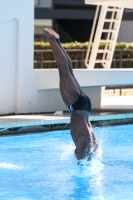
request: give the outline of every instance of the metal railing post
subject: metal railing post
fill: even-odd
[[[133,58],[129,57],[131,58],[122,58],[123,54],[123,51],[125,52],[126,51],[131,51],[133,52],[132,48],[131,50],[127,49],[129,50],[123,50],[118,49],[114,51],[119,53],[117,54],[117,56],[115,52],[112,62],[113,60],[112,67],[115,68],[123,68],[123,63],[126,62],[127,62],[126,67],[124,63],[124,66],[127,68],[132,66],[133,69]],[[52,50],[34,50],[35,54],[37,51],[37,55],[34,58],[34,68],[38,68],[41,69],[45,68],[44,65],[45,63],[48,64],[57,62],[54,60],[44,60],[44,56],[43,56],[45,52],[52,52]],[[76,56],[71,59],[73,64],[73,68],[85,68],[84,62],[85,58],[84,57],[87,50],[85,49],[67,49],[67,52],[79,52],[81,53],[81,57],[80,58]]]

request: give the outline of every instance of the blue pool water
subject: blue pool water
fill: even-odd
[[[82,165],[78,165],[73,153],[74,149],[74,145],[69,134],[69,130],[65,131],[57,131],[45,133],[41,133],[28,135],[1,137],[0,142],[0,199],[5,200],[132,200],[133,198],[133,125],[124,125],[120,126],[116,126],[99,128],[94,129],[99,142],[99,152],[95,156],[90,163],[84,161]]]

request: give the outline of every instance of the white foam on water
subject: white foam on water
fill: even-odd
[[[97,152],[96,151],[92,157],[91,161],[89,161],[86,159],[84,159],[79,162],[78,161],[79,167],[78,171],[79,170],[80,171],[76,174],[78,174],[78,177],[84,177],[99,176],[100,173],[101,175],[101,172],[104,168],[104,166],[101,161],[102,159],[102,145],[100,141],[99,144]]]
[[[0,163],[0,168],[11,169],[16,170],[20,170],[24,168],[21,166],[16,165],[11,163],[3,162],[4,163]]]
[[[69,144],[63,144],[59,147],[62,149],[62,153],[61,153],[60,157],[62,160],[67,158],[72,155],[74,155],[74,148],[75,150],[74,145],[71,141]]]

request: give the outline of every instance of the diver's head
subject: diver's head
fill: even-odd
[[[90,149],[86,148],[84,151],[80,151],[76,149],[75,149],[74,153],[78,161],[85,159],[88,161],[91,161],[93,154],[92,150],[91,152]]]

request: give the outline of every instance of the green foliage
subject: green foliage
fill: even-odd
[[[45,42],[41,41],[42,42],[34,42],[34,49],[51,49],[49,42]]]
[[[47,50],[51,50],[50,44],[47,42],[39,41],[41,42],[34,42],[34,46],[35,52],[34,51],[35,68],[57,68],[57,64],[56,64],[54,56],[52,51],[44,51]],[[79,62],[77,62],[72,66],[75,68],[85,68],[85,66],[83,66],[83,59],[85,59],[85,52],[83,56],[82,54],[82,50],[86,51],[88,47],[89,42],[85,42],[83,43],[75,41],[74,42],[68,43],[62,43],[62,45],[66,50],[68,54],[72,60],[76,60]],[[121,67],[120,62],[120,58],[127,59],[133,59],[133,51],[133,43],[119,42],[120,43],[116,43],[114,57],[114,59],[116,59],[115,63],[115,67],[113,61],[111,68],[119,68]],[[122,64],[122,68],[133,68],[133,61],[124,61]],[[99,44],[99,49],[104,49],[106,46],[106,44],[107,44],[107,48],[109,47],[109,42],[108,44],[106,43],[103,42]],[[100,65],[102,64],[96,64],[95,68],[104,68]],[[98,54],[97,57],[97,59],[101,59],[102,58],[102,54]],[[91,43],[90,46],[91,48],[93,45],[93,43]],[[45,61],[47,61],[42,63],[41,60]],[[52,62],[47,62],[48,61],[54,61]],[[67,51],[68,49],[72,51]],[[40,49],[41,50],[43,51],[41,53]],[[37,50],[38,50],[40,51],[36,51]]]
[[[85,42],[83,43],[75,41],[74,42],[68,43],[62,43],[62,46],[66,49],[87,49],[89,42]],[[39,41],[41,42],[34,42],[34,49],[51,49],[50,44],[47,42]],[[118,49],[133,49],[133,41],[132,43],[120,42],[118,44],[117,42],[115,48]],[[99,44],[99,48],[101,49],[105,49],[104,48],[106,44],[106,43],[103,42]],[[94,43],[91,43],[91,48],[93,44]]]
[[[133,42],[131,43],[129,43],[128,46],[129,49],[133,49]]]
[[[123,42],[119,42],[119,44],[117,41],[115,48],[116,49],[126,49],[127,47],[127,43]]]

